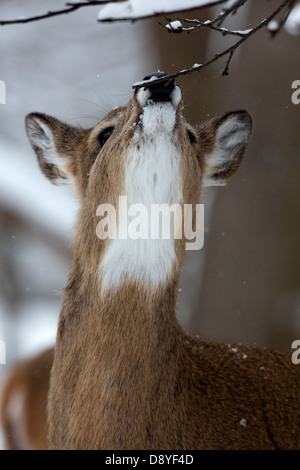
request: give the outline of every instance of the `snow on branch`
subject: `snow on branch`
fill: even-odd
[[[98,19],[99,22],[109,22],[132,21],[173,13],[172,14],[182,11],[186,11],[194,9],[214,6],[226,3],[228,3],[228,0],[153,0],[149,1],[143,0],[128,0],[120,5],[108,4],[99,12]],[[242,0],[235,0],[236,3]],[[243,0],[244,4],[247,0]]]
[[[218,16],[214,19],[201,22],[196,19],[191,20],[182,18],[175,21],[167,20],[168,24],[164,26],[169,33],[174,33],[178,34],[195,32],[205,28],[209,28],[226,35],[238,36],[240,39],[235,43],[223,51],[216,54],[213,58],[202,64],[196,63],[191,67],[172,74],[169,74],[161,78],[156,79],[157,83],[165,81],[167,83],[179,76],[191,74],[204,68],[210,65],[223,57],[228,57],[222,75],[224,76],[228,75],[230,63],[235,52],[243,43],[260,30],[264,28],[268,30],[272,37],[280,31],[285,24],[287,30],[289,14],[297,10],[291,22],[290,28],[294,31],[296,30],[300,32],[300,3],[294,9],[295,0],[285,0],[266,18],[261,21],[254,27],[246,30],[229,30],[221,26],[228,15],[236,12],[239,7],[246,3],[247,0],[229,0]],[[138,82],[133,85],[134,90],[142,87],[147,88],[150,84],[146,82]],[[275,18],[282,12],[282,16],[278,22]],[[194,26],[185,27],[181,23],[191,24]],[[276,24],[276,28],[271,27]]]

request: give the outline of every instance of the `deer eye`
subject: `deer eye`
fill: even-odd
[[[101,145],[102,147],[110,137],[112,134],[114,130],[114,127],[108,127],[99,133],[98,138],[99,141]]]
[[[187,129],[187,133],[190,141],[192,143],[190,144],[195,144],[197,140],[196,136],[195,135],[191,130]]]

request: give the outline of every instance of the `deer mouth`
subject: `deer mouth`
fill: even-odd
[[[156,79],[162,78],[168,75],[162,72],[158,72],[144,77],[143,81],[150,81],[154,83],[144,89],[140,88],[137,93],[137,98],[143,108],[148,105],[170,103],[175,107],[176,109],[181,99],[181,93],[180,89],[176,84],[174,79],[167,81],[156,82]]]
[[[148,100],[148,104],[157,103],[171,102],[171,93],[164,90],[156,90],[152,92]]]
[[[155,79],[163,77],[167,74],[161,73],[157,73],[150,76],[149,75],[150,79],[150,80],[154,78],[154,82],[152,86],[151,84],[148,89],[149,91],[150,97],[149,95],[149,100],[155,103],[156,102],[171,102],[172,98],[171,98],[174,90],[175,88],[175,81],[174,79],[169,82],[161,82],[155,83]],[[144,80],[149,80],[149,78],[145,77]]]

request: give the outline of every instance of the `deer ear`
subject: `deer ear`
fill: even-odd
[[[204,150],[204,169],[203,186],[224,185],[227,181],[238,169],[245,152],[246,147],[250,138],[252,129],[252,119],[248,112],[244,111],[237,111],[227,113],[219,118],[212,119],[206,123],[200,128],[199,133],[200,141]]]
[[[71,180],[76,172],[75,157],[75,149],[83,134],[83,129],[79,129],[62,122],[55,118],[41,113],[31,113],[25,118],[26,131],[32,147],[37,156],[39,165],[42,171],[49,180],[55,184],[66,183]]]

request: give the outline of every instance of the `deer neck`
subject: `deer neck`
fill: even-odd
[[[99,198],[105,201],[114,201],[116,212],[118,212],[116,236],[103,240],[96,236],[97,199],[94,193],[87,194],[81,209],[74,247],[74,263],[71,274],[70,289],[79,289],[85,302],[96,303],[92,310],[105,312],[110,311],[119,312],[128,307],[131,314],[121,316],[120,321],[131,323],[142,319],[142,325],[153,321],[161,309],[169,322],[175,323],[175,307],[177,286],[183,254],[183,239],[175,239],[176,226],[176,211],[169,211],[169,219],[170,229],[168,238],[163,237],[161,231],[161,215],[153,223],[152,207],[163,205],[170,208],[175,204],[179,210],[183,202],[183,183],[181,161],[180,141],[176,127],[176,111],[171,103],[161,103],[145,108],[135,124],[129,125],[133,130],[131,138],[118,158],[109,157],[107,165],[115,165],[106,169],[106,173],[113,174],[115,178]],[[129,230],[131,209],[136,206],[139,214],[137,225],[147,220],[147,231],[137,238]],[[105,184],[94,180],[91,185],[104,188]],[[126,199],[125,207],[120,207],[120,196]],[[109,322],[113,329],[116,312]],[[158,236],[153,237],[152,228]]]
[[[182,378],[189,369],[183,353],[184,335],[175,318],[177,279],[174,279],[152,293],[147,289],[134,283],[127,283],[114,289],[103,297],[99,293],[97,282],[89,287],[89,298],[79,294],[75,283],[68,288],[60,319],[57,341],[55,362],[52,374],[54,404],[56,395],[64,395],[64,409],[53,409],[58,416],[65,415],[67,419],[63,424],[62,435],[68,428],[75,443],[75,448],[86,448],[88,442],[91,448],[141,448],[145,445],[150,446],[160,446],[160,442],[155,442],[160,426],[161,414],[172,416],[173,411],[181,399],[177,392],[182,389]],[[168,417],[165,422],[166,427],[170,424]],[[71,445],[66,441],[65,448]]]
[[[111,239],[104,242],[98,239],[92,230],[87,231],[91,226],[91,220],[95,220],[96,207],[82,205],[77,234],[74,245],[74,262],[66,292],[58,330],[56,360],[53,377],[68,376],[68,391],[64,390],[64,395],[72,394],[72,406],[85,423],[88,415],[87,429],[92,428],[93,412],[82,408],[82,403],[99,403],[102,430],[106,429],[109,435],[110,426],[115,425],[120,430],[132,424],[131,431],[135,434],[134,439],[145,432],[145,419],[152,423],[156,410],[171,409],[176,390],[185,370],[183,349],[184,335],[175,317],[175,310],[182,253],[182,240],[168,239]],[[142,203],[147,207],[153,202],[170,204],[182,202],[180,167],[180,160],[174,135],[170,131],[159,133],[154,140],[134,137],[121,162],[118,170],[124,181],[123,190],[129,204]],[[140,413],[144,418],[140,426],[134,420]],[[78,404],[73,392],[79,388]],[[128,408],[127,416],[122,412]],[[115,445],[107,442],[103,445]],[[167,140],[164,135],[171,135]],[[148,126],[156,123],[151,121]]]
[[[74,264],[71,275],[71,292],[68,297],[74,299],[81,297],[82,311],[89,313],[83,322],[87,325],[94,323],[89,333],[101,332],[101,344],[104,350],[111,350],[110,364],[116,364],[125,360],[120,351],[126,356],[134,369],[139,361],[146,361],[144,366],[157,367],[157,357],[162,358],[164,348],[167,356],[178,336],[179,329],[175,315],[178,282],[183,253],[183,239],[174,239],[175,212],[170,213],[170,238],[162,239],[160,227],[156,227],[160,233],[157,239],[152,239],[151,230],[151,210],[153,205],[180,206],[182,199],[181,157],[178,147],[177,135],[173,132],[175,117],[174,112],[165,105],[157,108],[157,113],[143,116],[143,135],[137,127],[129,146],[121,157],[117,171],[117,179],[124,180],[120,190],[126,199],[124,207],[120,209],[120,200],[108,192],[104,200],[115,200],[116,212],[120,215],[117,219],[117,237],[112,239],[99,240],[91,229],[91,220],[95,220],[96,208],[83,205],[77,235],[74,246]],[[146,211],[148,218],[148,231],[145,238],[132,238],[128,230],[124,238],[118,236],[124,228],[124,218],[127,230],[131,220],[129,214],[132,207],[138,204]],[[155,222],[161,222],[161,218]]]

